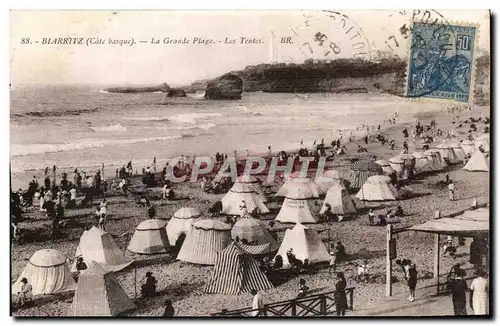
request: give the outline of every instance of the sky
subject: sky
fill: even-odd
[[[449,24],[456,22],[472,23],[479,27],[478,46],[483,50],[489,51],[490,36],[489,12],[485,10],[400,11],[394,10],[375,10],[355,11],[343,10],[339,13],[329,13],[317,11],[280,11],[37,11],[12,11],[10,15],[10,47],[11,81],[12,87],[30,84],[53,84],[152,85],[165,82],[171,85],[184,85],[200,79],[212,78],[232,70],[238,70],[250,65],[275,62],[288,62],[301,63],[307,59],[330,59],[358,57],[364,59],[374,59],[380,50],[386,54],[407,57],[409,51],[408,41],[402,37],[400,29],[404,24],[410,25],[412,20],[445,21]],[[85,45],[43,44],[43,38],[82,38],[85,44],[88,38],[101,39],[106,44]],[[191,44],[162,44],[164,38],[175,39],[188,39]],[[109,44],[111,40],[125,40],[129,42],[133,38],[136,44],[132,46]],[[240,44],[242,36],[257,43]],[[281,43],[281,39],[291,37],[291,43]],[[22,44],[24,39],[29,38],[32,44]],[[152,38],[159,40],[160,44],[152,44]],[[210,38],[214,44],[205,44]],[[194,37],[198,39],[197,44],[193,44]]]

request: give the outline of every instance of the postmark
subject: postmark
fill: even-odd
[[[449,100],[468,103],[472,101],[474,85],[474,68],[475,50],[478,34],[478,26],[471,24],[463,23],[429,24],[419,21],[412,23],[409,47],[407,76],[406,95],[411,98],[429,98]]]

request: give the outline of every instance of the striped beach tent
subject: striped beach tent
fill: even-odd
[[[434,171],[439,171],[443,170],[443,166],[438,157],[439,152],[437,152],[425,151],[424,153],[431,164]]]
[[[258,264],[252,256],[244,252],[235,242],[231,242],[225,249],[218,253],[213,271],[204,289],[206,293],[221,294],[230,294],[235,295],[243,293],[249,293],[253,289],[260,291],[274,288],[264,273],[260,269]]]
[[[253,176],[248,174],[239,175],[236,182],[248,184],[250,187],[254,189],[256,193],[260,196],[263,202],[265,203],[267,202],[267,198],[264,189],[262,188],[260,180]]]
[[[118,246],[114,240],[111,234],[97,227],[94,226],[89,230],[84,231],[80,239],[79,245],[78,245],[75,257],[83,257],[84,261],[87,262],[96,261],[94,262],[99,263],[102,268],[109,271],[119,271],[130,265],[132,263],[126,261],[124,253]],[[73,272],[77,272],[76,268],[77,260],[75,259],[70,270]]]
[[[354,189],[360,189],[367,179],[371,176],[378,175],[382,175],[383,173],[382,167],[374,162],[357,160],[350,163],[351,171],[346,179],[349,183],[349,188]]]
[[[372,176],[367,180],[363,186],[356,195],[357,198],[363,201],[392,201],[397,200],[399,196],[397,191],[395,187],[391,185],[389,177],[385,176]]]
[[[164,253],[168,252],[169,244],[165,227],[167,222],[159,219],[150,219],[142,222],[137,226],[127,249],[131,252],[141,254],[148,254],[146,255]]]
[[[452,149],[459,162],[463,162],[465,160],[466,154],[464,150],[459,142],[453,142],[449,143],[450,148]]]
[[[394,170],[390,165],[385,159],[383,159],[375,161],[376,164],[380,165],[383,171],[383,173],[390,175],[391,174],[395,171]]]
[[[469,140],[464,140],[461,142],[461,146],[464,151],[467,155],[471,155],[473,154],[475,149],[475,145],[473,141]]]
[[[331,207],[331,212],[334,214],[343,215],[352,214],[356,214],[357,212],[356,208],[349,194],[347,189],[343,186],[339,184],[335,184],[330,187],[327,193],[322,207],[319,214],[323,214],[327,208],[326,204],[329,204]]]
[[[297,187],[293,187],[288,193],[278,214],[274,220],[284,223],[316,223],[318,222],[313,216],[310,210],[308,200],[312,199],[311,194],[308,190],[308,188]]]
[[[424,152],[415,152],[412,154],[415,158],[415,162],[414,169],[415,173],[419,173],[428,172],[434,171],[434,166],[433,168],[432,162],[427,155],[424,154]]]
[[[70,308],[69,315],[83,317],[83,316],[94,317],[116,316],[128,311],[135,309],[135,306],[122,288],[113,272],[106,271],[93,260],[87,270],[81,271],[78,281],[74,297]]]
[[[263,199],[261,197],[251,185],[247,183],[236,182],[225,196],[221,199],[222,205],[222,213],[229,215],[241,215],[242,211],[242,205],[244,204],[248,213],[250,213],[257,208],[260,214],[264,214],[269,213],[269,210],[264,203]]]
[[[35,252],[30,258],[25,268],[17,280],[12,286],[12,294],[17,294],[20,290],[22,285],[21,280],[25,277],[28,281],[28,283],[32,285],[32,295],[38,295],[51,294],[70,291],[74,290],[76,286],[67,263],[66,258],[60,251],[53,249],[43,249]]]
[[[208,219],[204,219],[195,222],[188,233],[176,259],[196,264],[209,265],[214,265],[216,260],[216,254],[226,248],[231,241],[231,226],[225,223],[216,220]]]
[[[238,220],[233,226],[231,232],[231,236],[233,240],[239,239],[240,241],[244,241],[251,245],[258,245],[269,244],[268,248],[270,252],[277,250],[279,246],[275,239],[271,235],[264,225],[258,220],[254,218],[247,217]]]
[[[443,158],[439,150],[437,149],[430,149],[423,152],[426,154],[431,153],[431,155],[435,156],[435,158],[437,162],[441,169],[441,170],[447,167],[448,165],[444,159]]]
[[[192,207],[184,207],[176,211],[173,216],[168,222],[166,228],[168,239],[171,246],[175,246],[178,239],[182,234],[187,234],[195,220],[201,216],[201,212],[197,209]]]
[[[436,146],[440,153],[442,158],[449,164],[455,164],[459,162],[458,158],[455,154],[453,150],[448,143],[443,143]]]

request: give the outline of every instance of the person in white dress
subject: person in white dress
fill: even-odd
[[[260,315],[260,311],[264,306],[262,298],[260,294],[254,289],[253,290],[252,288],[251,293],[253,296],[252,309],[254,310],[251,315],[255,317]]]
[[[472,282],[470,286],[470,303],[475,315],[488,315],[488,282],[486,278],[486,273],[481,270],[477,270],[477,276]]]

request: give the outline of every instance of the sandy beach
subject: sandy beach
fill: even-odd
[[[355,256],[361,249],[368,249],[372,255],[369,274],[385,276],[385,227],[368,226],[367,211],[373,207],[375,214],[381,214],[400,205],[406,214],[393,227],[401,228],[420,223],[434,216],[436,209],[444,215],[469,208],[475,198],[479,204],[489,203],[489,172],[470,172],[463,170],[460,163],[443,171],[431,173],[417,178],[403,187],[403,191],[412,194],[407,199],[380,204],[370,203],[365,204],[355,199],[359,214],[358,218],[330,224],[321,223],[310,226],[322,231],[320,236],[327,242],[329,233],[332,241],[342,241],[348,254]],[[136,266],[128,268],[116,274],[120,283],[130,298],[135,299],[146,271],[152,271],[157,279],[159,295],[150,299],[136,298],[137,309],[129,314],[135,316],[160,316],[163,312],[163,301],[171,297],[177,316],[207,316],[224,308],[230,310],[251,306],[252,294],[232,295],[216,295],[204,293],[203,286],[214,267],[196,265],[174,260],[169,254],[148,256],[125,253],[128,260],[136,260]],[[31,209],[23,216],[27,219],[18,226],[33,238],[32,242],[12,246],[12,284],[17,279],[32,254],[39,249],[55,248],[73,259],[81,235],[86,226],[96,224],[93,207],[66,210],[62,235],[52,243],[49,239],[51,222],[38,209]],[[147,219],[147,208],[139,207],[132,196],[126,196],[114,190],[107,193],[109,219],[105,230],[114,235],[123,235],[114,239],[121,249],[125,251],[135,227],[142,221]],[[346,178],[349,170],[349,159],[356,157],[367,159],[374,155],[379,159],[388,159],[401,153],[403,140],[402,131],[406,126],[411,133],[410,123],[383,126],[383,133],[396,140],[395,150],[390,150],[387,144],[383,146],[375,140],[376,130],[372,131],[370,141],[366,146],[359,137],[351,143],[346,143],[348,155],[337,156],[327,164],[327,168],[337,170]],[[181,207],[195,207],[205,214],[213,203],[221,199],[224,194],[216,195],[204,193],[198,183],[173,184],[175,193],[183,199],[166,202],[161,200],[161,188],[146,188],[145,194],[157,208],[157,218],[168,219]],[[406,232],[397,236],[398,259],[409,258],[416,264],[420,278],[429,278],[433,271],[432,260],[433,236],[425,233]],[[466,138],[469,125],[464,123],[461,128],[451,122],[458,115],[461,122],[470,116],[488,118],[490,107],[473,107],[472,112],[462,111],[451,114],[444,112],[427,112],[414,116],[424,125],[435,119],[437,127],[443,130],[453,130],[458,134],[454,140],[459,141]],[[385,293],[385,284],[355,282],[356,268],[351,265],[342,265],[338,269],[345,272],[349,286],[355,287],[354,296],[354,310],[375,304]],[[69,293],[49,296],[35,301],[34,306],[15,310],[14,316],[66,316],[74,295]],[[271,290],[262,291],[264,303],[269,303],[294,298],[299,288],[298,277],[293,277]],[[313,294],[335,290],[335,277],[322,268],[316,274],[299,276],[306,280]],[[445,275],[453,264],[461,261],[467,267],[469,238],[466,246],[459,248],[457,259],[443,255],[441,269]],[[437,187],[438,181],[444,181],[446,172],[455,183],[457,200],[449,202],[447,187]],[[394,284],[394,293],[407,292],[407,285],[402,280],[402,272],[395,267],[395,276],[399,281]],[[272,202],[267,205],[272,212],[261,217],[266,222],[275,219],[280,207],[280,202]],[[275,194],[281,184],[268,184],[264,182],[263,187],[270,193]],[[29,171],[17,174],[19,180],[29,180],[34,173]],[[316,200],[312,214],[317,216],[323,200]],[[411,134],[408,141],[410,154],[416,151],[418,144],[411,142]],[[367,148],[367,153],[356,153],[358,144]],[[444,138],[438,138],[430,145],[434,149]],[[478,122],[478,135],[487,126]],[[141,177],[133,177],[133,183],[139,185]],[[115,174],[113,169],[106,177],[108,179]],[[293,226],[283,224],[278,227],[283,229]],[[285,231],[280,231],[278,235],[281,241]],[[325,138],[325,143],[329,144],[333,139]],[[134,289],[134,278],[138,283]]]

